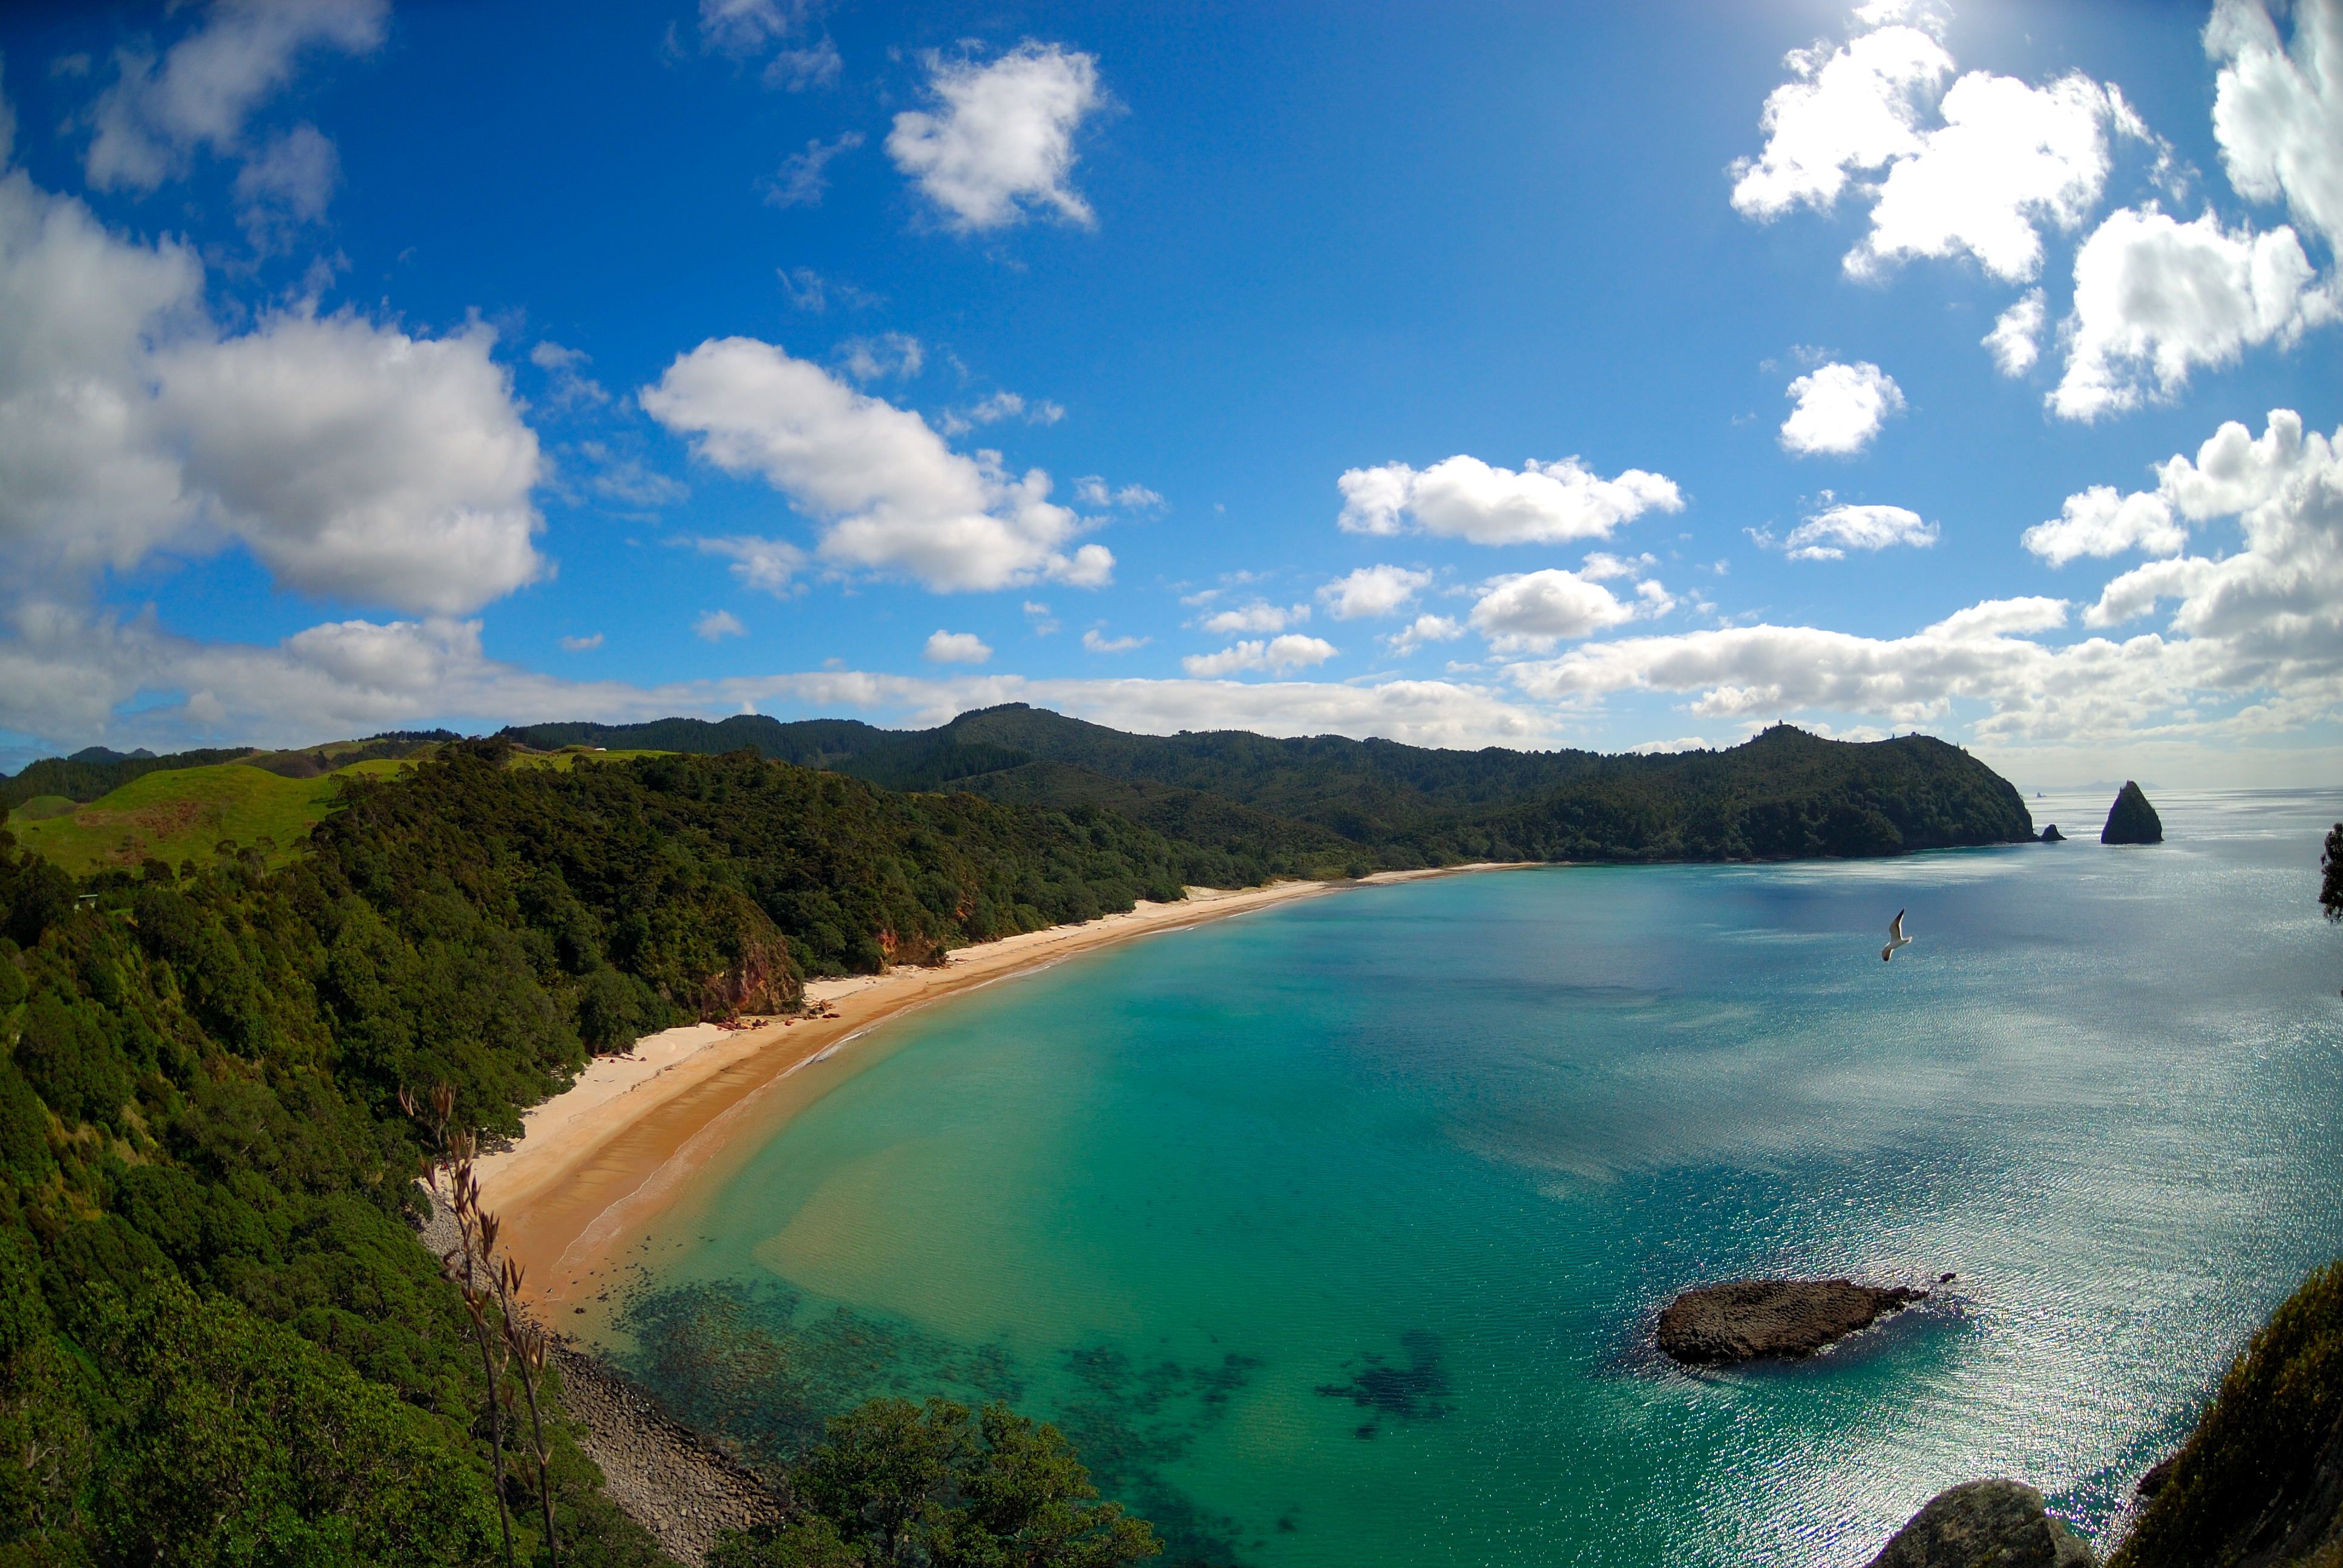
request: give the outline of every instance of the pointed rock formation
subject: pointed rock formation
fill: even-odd
[[[2127,781],[2112,806],[2101,836],[2102,844],[2156,844],[2164,840],[2160,819],[2136,781]]]
[[[2087,1543],[2046,1512],[2043,1495],[2032,1487],[2011,1480],[1986,1480],[1956,1485],[1933,1499],[1894,1537],[1868,1568],[2087,1568],[2097,1561]]]

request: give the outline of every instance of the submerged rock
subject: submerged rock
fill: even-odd
[[[2101,837],[2102,844],[2156,844],[2164,840],[2160,819],[2136,781],[2127,781],[2111,807]]]
[[[1963,1483],[1940,1493],[1919,1511],[1869,1564],[1869,1568],[2090,1568],[2097,1561],[2088,1545],[2061,1521],[2047,1515],[2041,1493],[2012,1479]]]
[[[1687,1290],[1672,1301],[1660,1316],[1657,1332],[1658,1348],[1679,1363],[1703,1366],[1726,1364],[1763,1358],[1795,1358],[1804,1356],[1929,1295],[1925,1290],[1863,1285],[1842,1278],[1818,1281],[1749,1280]]]
[[[2043,842],[2058,842],[2065,841],[2066,836],[2061,833],[2054,822],[2046,826],[2040,836]]]

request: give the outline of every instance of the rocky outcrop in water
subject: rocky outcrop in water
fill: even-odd
[[[2041,842],[2064,842],[2066,836],[2060,832],[2056,823],[2046,825],[2041,835]]]
[[[1683,1365],[1725,1365],[1759,1359],[1804,1357],[1929,1295],[1924,1289],[1868,1286],[1844,1278],[1815,1281],[1749,1280],[1687,1290],[1674,1299],[1660,1315],[1656,1340],[1662,1352]]]
[[[2046,1513],[2043,1495],[2032,1487],[2012,1480],[1983,1480],[1958,1484],[1936,1496],[1893,1537],[1868,1568],[2090,1568],[2097,1561],[2087,1543]]]
[[[2164,840],[2160,818],[2137,784],[2127,780],[2113,803],[2101,835],[2102,844],[2157,844]]]

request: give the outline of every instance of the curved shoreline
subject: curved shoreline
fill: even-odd
[[[548,1312],[608,1286],[612,1259],[627,1241],[645,1229],[723,1148],[752,1103],[776,1085],[902,1011],[1119,942],[1348,889],[1485,870],[1522,869],[1529,863],[1479,863],[1332,882],[1291,881],[1231,891],[1193,888],[1181,903],[1141,903],[1131,911],[954,950],[938,969],[898,968],[878,975],[808,982],[808,1001],[829,1004],[827,1016],[769,1020],[743,1030],[700,1024],[643,1038],[627,1053],[593,1059],[568,1089],[526,1112],[520,1139],[478,1161],[483,1201],[502,1216],[507,1248],[527,1270],[526,1294]]]

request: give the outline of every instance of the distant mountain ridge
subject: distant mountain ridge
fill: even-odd
[[[850,720],[784,721],[747,714],[715,722],[679,718],[636,725],[562,724],[508,728],[501,738],[533,748],[580,745],[705,752],[752,748],[766,757],[830,769],[896,789],[967,792],[1051,809],[1083,804],[1113,810],[1166,835],[1285,874],[1325,874],[1472,859],[1700,860],[1876,855],[2032,839],[2031,817],[2016,789],[1961,749],[1920,735],[1862,743],[1828,740],[1784,725],[1729,750],[1616,757],[1584,751],[1444,750],[1331,736],[1283,740],[1237,730],[1137,736],[1018,703],[969,712],[935,729],[894,732]]]

